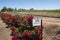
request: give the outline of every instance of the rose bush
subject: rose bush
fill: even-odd
[[[12,40],[42,40],[41,37],[41,30],[40,26],[33,27],[32,25],[32,21],[34,17],[34,16],[31,15],[27,16],[23,16],[15,15],[15,16],[8,14],[3,13],[2,15],[1,13],[1,17],[4,22],[9,26],[10,26],[11,30],[12,30],[13,36]]]

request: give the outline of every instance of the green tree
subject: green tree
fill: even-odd
[[[13,11],[15,9],[9,8],[8,7],[7,11]]]
[[[31,8],[30,11],[35,9],[33,8]]]
[[[16,11],[17,11],[17,8],[13,9]]]
[[[26,9],[24,9],[20,8],[20,9],[17,10],[19,11],[26,11]]]
[[[4,6],[1,10],[1,12],[3,12],[7,11],[7,8],[5,7]]]

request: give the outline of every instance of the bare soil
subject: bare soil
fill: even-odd
[[[11,32],[12,31],[8,28],[5,27],[7,26],[1,19],[0,17],[0,40],[11,40],[12,36],[10,36]]]
[[[43,21],[43,25],[44,35],[43,33],[44,37],[43,40],[60,40],[60,19],[50,18],[44,18]]]

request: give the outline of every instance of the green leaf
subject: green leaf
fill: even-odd
[[[19,28],[16,28],[16,31],[19,32]]]

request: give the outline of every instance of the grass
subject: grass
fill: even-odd
[[[13,14],[20,14],[18,15],[23,14],[28,14],[39,15],[47,16],[52,17],[50,16],[55,17],[60,17],[60,12],[58,11],[59,12],[51,11],[25,11],[19,12],[11,11],[13,12],[8,12],[6,13]]]

